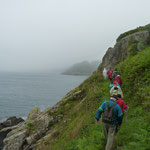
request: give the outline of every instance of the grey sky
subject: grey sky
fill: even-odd
[[[150,0],[0,0],[0,70],[26,71],[29,70],[50,70],[72,65],[74,63],[86,60],[94,60],[101,59],[105,53],[108,47],[113,46],[117,37],[123,32],[150,23]]]

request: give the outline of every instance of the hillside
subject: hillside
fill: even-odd
[[[149,125],[150,121],[150,75],[150,47],[136,55],[127,59],[123,62],[117,66],[121,73],[124,81],[122,89],[123,89],[125,97],[124,98],[125,102],[129,105],[128,119],[126,124],[124,119],[124,122],[116,138],[116,145],[117,149],[126,150],[134,150],[132,149],[141,150],[146,150],[150,149],[149,141],[150,139],[150,129]],[[95,115],[96,111],[101,103],[105,100],[109,100],[109,81],[104,81],[99,75],[99,73],[95,73],[80,86],[77,90],[81,90],[84,96],[78,98],[75,103],[73,98],[69,99],[69,101],[74,103],[70,110],[65,113],[65,120],[70,119],[70,121],[65,124],[63,123],[58,127],[63,126],[63,129],[59,129],[57,132],[58,137],[57,141],[53,141],[51,146],[47,149],[58,149],[71,150],[97,150],[104,149],[105,142],[103,132],[103,128],[100,122],[97,126],[95,123]]]
[[[96,71],[99,64],[99,61],[87,62],[89,61],[83,61],[83,62],[75,64],[69,68],[64,72],[61,74],[68,75],[90,75],[95,71]]]
[[[105,144],[105,140],[103,132],[103,128],[101,122],[98,124],[95,123],[95,115],[97,110],[102,102],[110,99],[109,90],[109,86],[110,82],[108,80],[104,80],[100,72],[101,68],[111,66],[110,62],[113,58],[109,59],[113,51],[119,50],[118,55],[119,56],[118,64],[115,60],[112,66],[117,67],[121,74],[123,81],[122,89],[124,93],[124,100],[128,105],[129,107],[127,123],[124,121],[115,139],[115,146],[117,150],[150,150],[149,140],[150,141],[150,93],[150,48],[148,40],[150,32],[144,29],[144,31],[137,31],[126,36],[118,40],[116,44],[119,42],[123,45],[119,48],[115,46],[110,50],[107,51],[102,63],[99,67],[98,70],[78,87],[71,91],[57,104],[53,107],[48,109],[41,113],[38,108],[33,109],[29,114],[28,118],[25,123],[18,125],[15,129],[10,132],[4,142],[5,144],[4,150],[17,150],[21,149],[26,150],[34,150],[32,149],[41,150],[104,150]],[[144,32],[144,36],[146,34],[145,42],[142,49],[138,49],[134,42],[127,45],[123,42],[120,42],[124,39],[134,39],[138,35],[142,36],[141,32]],[[122,55],[121,50],[127,51],[127,55]],[[140,38],[138,44],[140,41],[144,42],[142,37]],[[107,63],[105,59],[108,59]]]

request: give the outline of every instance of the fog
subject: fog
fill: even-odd
[[[122,33],[131,29],[150,23],[150,1],[148,0],[76,0],[0,0],[0,71],[52,71],[61,70],[76,63],[86,60],[90,61],[97,60],[101,60],[108,47],[113,46],[117,37]]]

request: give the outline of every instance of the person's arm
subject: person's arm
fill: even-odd
[[[118,117],[117,115],[118,119],[118,125],[120,126],[122,123],[123,116],[122,111],[119,105],[117,105],[118,113]]]
[[[106,101],[102,103],[102,104],[97,111],[96,115],[95,119],[96,117],[96,119],[97,124],[99,120],[101,116],[101,115],[103,112],[105,108]]]

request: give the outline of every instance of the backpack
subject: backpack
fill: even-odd
[[[107,102],[107,106],[105,110],[104,111],[102,119],[103,122],[106,123],[113,124],[111,123],[115,120],[113,114],[113,107],[117,105],[116,103],[110,107],[109,104],[109,102]]]

